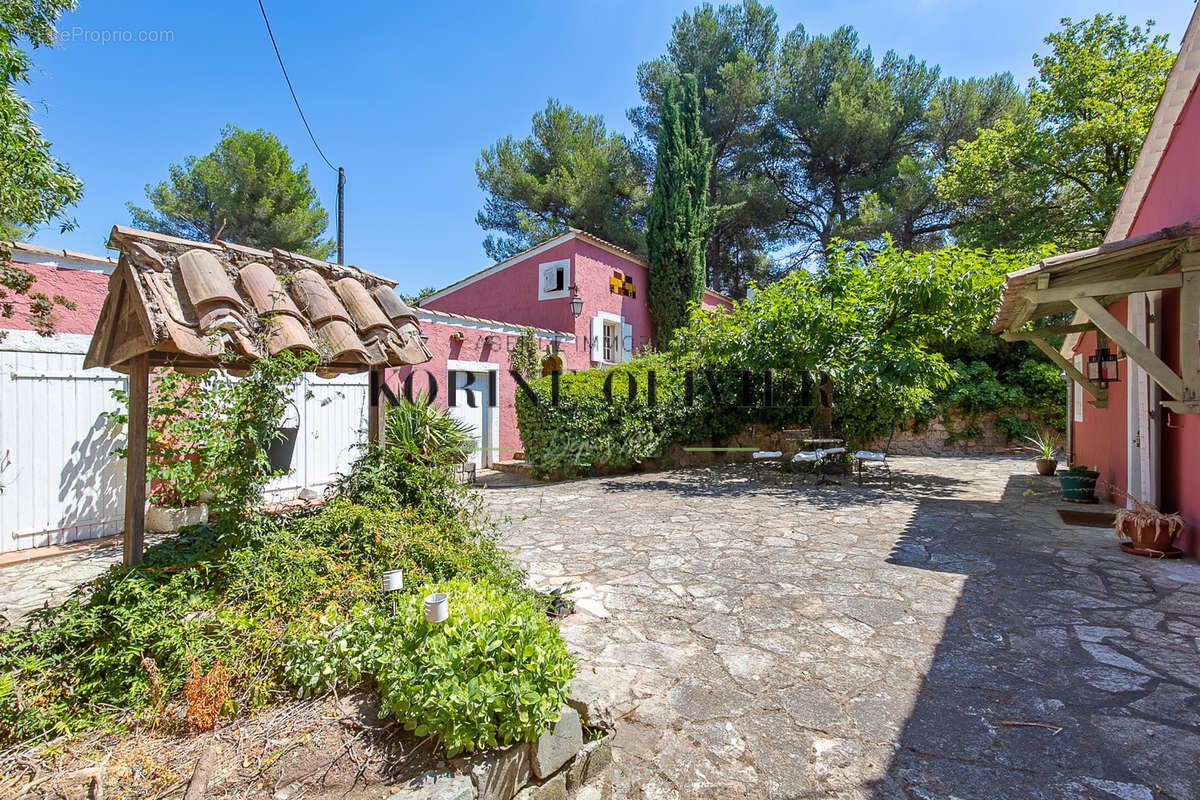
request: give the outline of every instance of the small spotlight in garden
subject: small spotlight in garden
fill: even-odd
[[[426,596],[424,600],[424,610],[426,621],[433,624],[444,622],[448,617],[449,612],[448,607],[448,594],[439,592]]]
[[[401,569],[384,570],[382,577],[382,592],[389,593],[403,589],[403,574]]]

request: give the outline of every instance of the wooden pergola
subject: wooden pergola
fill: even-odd
[[[432,357],[422,342],[416,317],[394,291],[395,282],[356,267],[329,263],[281,250],[265,251],[222,241],[204,243],[117,226],[112,229],[108,246],[120,252],[84,367],[106,367],[129,375],[129,412],[124,551],[125,564],[139,563],[144,547],[149,380],[152,368],[169,367],[196,373],[223,367],[232,359],[250,360],[287,351],[317,354],[319,377],[370,372],[368,435],[372,442],[382,442],[385,416],[381,398],[385,369],[423,363]]]
[[[1200,413],[1200,261],[1200,227],[1184,225],[1051,258],[1007,276],[1001,303],[990,330],[1008,340],[1028,340],[1092,396],[1091,404],[1103,408],[1107,402],[1107,390],[1090,382],[1061,352],[1046,340],[1048,336],[1098,331],[1122,349],[1170,398],[1161,405],[1179,413]],[[1172,369],[1150,347],[1109,312],[1109,305],[1130,294],[1171,289],[1180,290],[1179,371]],[[1026,322],[1070,310],[1076,312],[1072,324],[1025,330]]]

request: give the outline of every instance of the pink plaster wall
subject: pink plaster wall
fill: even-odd
[[[559,351],[567,371],[586,370],[593,366],[590,347],[592,318],[601,311],[623,316],[632,329],[632,347],[635,352],[652,340],[652,327],[646,302],[648,269],[641,261],[612,252],[581,238],[572,238],[545,251],[520,260],[502,270],[460,288],[443,297],[422,302],[422,308],[499,321],[512,326],[530,326],[574,334],[574,341],[560,342]],[[499,459],[508,459],[521,448],[514,403],[517,385],[509,373],[509,354],[517,335],[496,334],[497,346],[486,348],[481,344],[486,331],[445,321],[421,321],[422,332],[429,336],[427,344],[434,358],[418,368],[413,391],[423,391],[428,384],[422,369],[436,375],[440,391],[437,403],[444,408],[448,360],[479,361],[499,364]],[[538,300],[539,264],[568,258],[571,263],[571,281],[577,285],[584,304],[578,319],[570,313],[569,298]],[[616,270],[632,278],[637,293],[634,298],[611,293],[608,280]],[[728,299],[707,290],[700,305],[707,308],[730,306]],[[391,371],[388,380],[396,394],[411,368]],[[452,342],[450,335],[458,330],[465,338],[461,344]],[[542,339],[539,346],[545,348],[550,340]]]
[[[1128,232],[1121,232],[1125,239],[1185,223],[1200,224],[1200,98],[1193,88]],[[1165,410],[1158,416],[1162,438],[1161,501],[1164,511],[1180,511],[1189,524],[1180,546],[1193,555],[1200,556],[1200,417]],[[1126,416],[1127,368],[1122,362],[1120,382],[1109,387],[1109,407],[1101,411],[1085,405],[1084,422],[1074,428],[1076,461],[1095,465],[1102,471],[1101,481],[1111,481],[1124,490],[1126,481]],[[1173,369],[1178,367],[1179,291],[1171,290],[1163,293],[1163,343],[1160,355]],[[1095,346],[1094,333],[1082,337],[1078,351],[1090,356]],[[1122,300],[1109,309],[1120,319],[1124,320],[1126,303]]]
[[[94,332],[107,291],[109,276],[99,271],[64,269],[48,265],[16,262],[12,265],[35,275],[35,281],[30,291],[43,293],[50,297],[60,295],[75,303],[76,308],[72,310],[59,306],[55,307],[52,314],[57,333],[90,335]],[[14,305],[14,315],[10,318],[0,316],[0,328],[12,330],[33,330],[28,320],[29,298],[16,296],[9,292],[8,301]]]
[[[1097,493],[1107,497],[1115,486],[1118,491],[1117,497],[1122,498],[1127,485],[1126,454],[1127,402],[1126,388],[1127,360],[1122,360],[1118,366],[1121,382],[1109,384],[1107,407],[1098,409],[1090,404],[1091,396],[1084,392],[1083,422],[1073,422],[1073,463],[1086,465],[1100,472],[1097,487]],[[1088,332],[1080,338],[1075,352],[1084,355],[1085,372],[1087,360],[1096,350],[1096,337],[1094,332]],[[1127,302],[1122,299],[1108,309],[1119,320],[1124,322]]]
[[[1129,238],[1187,222],[1200,225],[1200,94],[1195,86],[1178,120],[1129,230],[1122,238]]]

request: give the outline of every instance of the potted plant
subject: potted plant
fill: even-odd
[[[1058,474],[1062,492],[1062,499],[1067,502],[1084,503],[1096,503],[1095,488],[1099,475],[1098,471],[1089,470],[1087,465],[1071,464],[1068,470]]]
[[[1135,554],[1160,557],[1180,552],[1172,546],[1185,527],[1184,519],[1178,514],[1164,514],[1154,504],[1129,497],[1134,508],[1120,508],[1116,513],[1114,521],[1114,531],[1119,539],[1128,540],[1126,550]]]
[[[1054,475],[1058,463],[1055,457],[1058,450],[1058,440],[1056,435],[1052,430],[1044,429],[1033,436],[1024,437],[1028,443],[1027,449],[1037,454],[1035,460],[1036,468],[1039,475],[1048,476]]]

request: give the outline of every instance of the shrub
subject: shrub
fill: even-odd
[[[229,688],[228,710],[282,698],[287,688],[282,668],[289,655],[284,642],[320,625],[319,615],[345,616],[351,609],[377,602],[382,570],[404,568],[409,586],[461,576],[469,580],[486,580],[499,591],[516,591],[523,577],[493,542],[479,516],[459,493],[467,491],[445,478],[442,468],[405,462],[403,485],[427,484],[454,493],[449,500],[420,499],[401,505],[364,506],[350,498],[333,499],[323,508],[283,518],[254,514],[228,518],[221,527],[205,526],[186,531],[147,550],[141,566],[117,566],[59,606],[35,614],[29,626],[0,628],[0,741],[63,733],[115,720],[122,709],[151,710],[160,698],[178,697],[190,676],[211,673],[219,660]],[[370,462],[401,462],[367,454]]]
[[[438,734],[449,756],[465,751],[535,739],[549,722],[557,721],[574,669],[574,662],[545,612],[544,599],[491,583],[461,579],[428,585],[398,601],[396,611],[376,605],[356,608],[344,617],[323,617],[321,629],[291,644],[293,656],[288,662],[287,675],[301,694],[317,694],[341,684],[349,686],[372,678],[380,692],[383,711],[419,736]],[[422,598],[433,591],[449,593],[452,613],[447,621],[434,626],[424,621]]]
[[[386,418],[386,436],[388,448],[413,460],[443,463],[460,463],[474,447],[474,440],[470,429],[465,423],[452,417],[444,410],[432,404],[427,395],[419,395],[412,402],[402,397],[398,404],[388,408]]]

